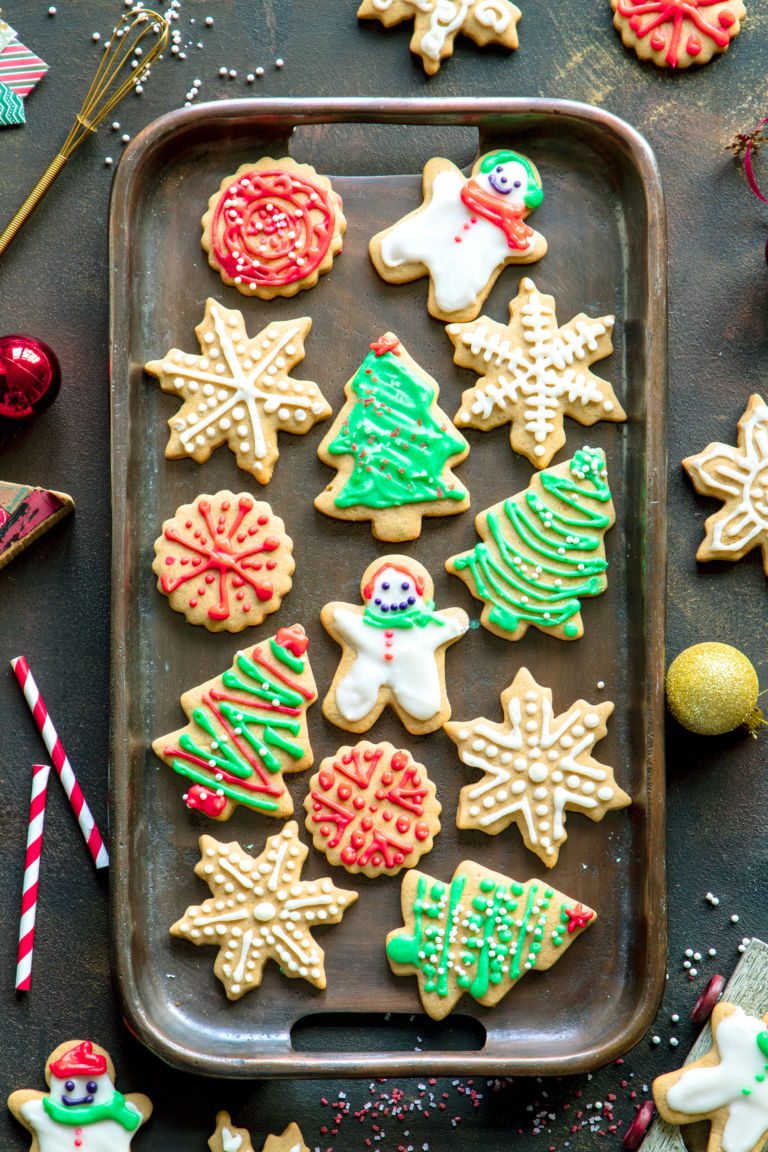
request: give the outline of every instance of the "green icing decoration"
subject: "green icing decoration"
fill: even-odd
[[[447,484],[442,474],[451,457],[464,453],[465,443],[450,428],[439,423],[431,409],[437,392],[433,386],[410,372],[394,352],[377,355],[371,350],[354,376],[351,388],[357,398],[341,430],[328,447],[331,455],[353,455],[355,464],[343,488],[334,499],[339,508],[359,506],[381,509],[446,499],[460,501],[466,498],[466,490],[456,481]]]
[[[408,629],[414,626],[424,627],[433,622],[442,627],[446,622],[434,613],[435,601],[425,601],[422,606],[415,605],[409,609],[386,615],[370,605],[366,605],[363,615],[365,622],[374,627],[385,629],[395,628]]]
[[[756,1037],[756,1042],[761,1053],[766,1057],[768,1057],[768,1031],[762,1030]]]
[[[270,639],[270,648],[274,656],[294,672],[300,674],[304,671],[305,665],[304,660],[295,656],[284,646],[278,643],[274,637]]]
[[[126,1104],[125,1096],[115,1090],[112,1100],[107,1103],[98,1103],[70,1106],[59,1104],[46,1095],[42,1100],[44,1109],[54,1122],[69,1126],[84,1126],[106,1120],[113,1120],[129,1132],[136,1130],[142,1122],[141,1113]]]
[[[570,475],[562,476],[546,470],[538,475],[547,499],[528,489],[519,504],[514,498],[504,501],[502,518],[495,509],[488,513],[487,522],[491,540],[478,543],[474,549],[455,558],[453,564],[456,570],[470,572],[478,598],[490,603],[489,622],[512,634],[523,621],[545,630],[560,627],[571,637],[578,634],[578,625],[571,619],[581,611],[580,597],[596,595],[605,590],[607,561],[596,554],[611,518],[599,507],[611,501],[610,488],[600,474],[604,467],[603,452],[586,448],[576,452],[570,464]],[[542,560],[532,561],[531,552]]]

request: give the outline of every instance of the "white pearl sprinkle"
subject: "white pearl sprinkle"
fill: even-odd
[[[281,58],[277,58],[275,61],[275,66],[277,69],[281,69],[284,65],[284,60]]]

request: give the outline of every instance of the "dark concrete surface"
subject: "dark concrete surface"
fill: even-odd
[[[697,568],[694,556],[705,516],[716,506],[694,495],[678,462],[713,439],[731,441],[749,393],[766,385],[768,274],[763,257],[768,211],[750,196],[725,144],[768,111],[765,75],[768,12],[753,0],[744,32],[727,54],[700,71],[673,76],[639,64],[612,30],[608,0],[522,0],[521,49],[511,57],[460,41],[454,58],[429,83],[408,50],[409,30],[356,25],[356,0],[182,0],[177,23],[186,57],[158,65],[142,97],[131,96],[117,114],[120,132],[104,129],[74,158],[26,230],[0,262],[0,332],[27,331],[46,339],[60,354],[65,382],[56,406],[25,429],[0,429],[0,465],[4,479],[40,483],[72,493],[78,513],[0,574],[0,802],[4,834],[0,882],[3,934],[0,950],[0,1096],[20,1087],[41,1087],[44,1058],[64,1037],[91,1036],[113,1052],[122,1090],[144,1090],[154,1098],[156,1115],[134,1144],[146,1152],[203,1152],[219,1106],[252,1128],[257,1149],[264,1135],[296,1118],[310,1148],[361,1149],[447,1149],[460,1140],[469,1149],[592,1147],[612,1120],[587,1123],[607,1100],[617,1121],[632,1116],[631,1094],[686,1053],[693,1036],[686,1014],[709,974],[733,969],[741,936],[768,934],[765,740],[738,736],[706,741],[671,730],[668,740],[670,975],[656,1046],[645,1040],[617,1067],[563,1081],[425,1085],[439,1100],[430,1108],[416,1081],[230,1085],[183,1076],[164,1067],[125,1032],[111,991],[107,939],[107,876],[94,874],[59,787],[50,789],[33,991],[17,1000],[13,981],[30,766],[43,753],[6,661],[20,652],[28,655],[102,827],[107,823],[109,534],[108,316],[106,223],[111,172],[103,158],[121,154],[120,135],[183,103],[194,79],[201,80],[200,100],[236,96],[417,95],[551,96],[590,101],[622,116],[646,135],[657,154],[668,200],[670,253],[669,494],[669,655],[702,638],[728,641],[747,651],[767,683],[765,579],[756,553],[738,564]],[[107,34],[122,4],[105,0],[59,0],[54,18],[44,0],[7,0],[4,14],[26,43],[48,61],[52,70],[29,99],[27,126],[0,132],[0,218],[9,218],[63,140],[99,55],[92,33]],[[395,1089],[406,1117],[347,1117],[333,1136],[337,1109],[320,1105],[321,1096],[354,1113]],[[30,1139],[9,1116],[0,1115],[0,1148],[25,1149]],[[681,968],[686,947],[705,954],[692,981]],[[244,77],[260,64],[265,75],[250,87]],[[220,67],[237,69],[237,79],[220,79]],[[721,898],[714,908],[703,897],[710,890]],[[618,1147],[619,1136],[606,1133],[605,1146]]]

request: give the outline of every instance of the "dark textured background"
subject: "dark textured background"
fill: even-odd
[[[668,745],[669,799],[670,979],[656,1031],[662,1043],[641,1042],[622,1067],[559,1082],[470,1085],[482,1097],[475,1108],[462,1084],[440,1081],[429,1090],[448,1096],[426,1119],[418,1082],[315,1084],[302,1081],[229,1085],[174,1074],[149,1055],[123,1029],[111,993],[107,947],[107,876],[94,874],[59,787],[50,790],[33,992],[16,1001],[13,981],[30,766],[42,750],[6,662],[21,651],[29,657],[101,825],[106,825],[108,734],[109,460],[106,229],[110,173],[102,161],[121,152],[120,136],[105,129],[72,161],[26,231],[0,262],[0,332],[28,331],[46,338],[60,354],[66,383],[56,406],[26,429],[0,430],[3,478],[67,489],[77,501],[77,515],[0,574],[0,767],[4,845],[0,885],[2,903],[0,1096],[20,1086],[41,1086],[44,1057],[64,1037],[89,1034],[110,1049],[118,1064],[120,1088],[148,1091],[157,1113],[135,1144],[147,1152],[204,1150],[217,1108],[227,1106],[259,1136],[297,1118],[310,1148],[363,1149],[366,1137],[387,1152],[403,1147],[443,1149],[459,1136],[468,1148],[489,1150],[520,1146],[585,1148],[597,1139],[586,1122],[608,1100],[617,1120],[631,1116],[631,1092],[677,1062],[668,1037],[679,1033],[681,1056],[693,1037],[684,1017],[711,971],[731,972],[742,934],[766,935],[765,743],[740,736],[704,742],[672,730]],[[670,233],[669,653],[706,638],[730,641],[749,653],[765,683],[765,580],[756,553],[738,564],[697,569],[694,557],[705,515],[716,506],[695,496],[681,475],[679,460],[714,439],[731,440],[748,395],[765,383],[768,276],[763,257],[768,211],[752,198],[724,145],[768,111],[765,71],[768,12],[754,0],[744,32],[725,56],[691,75],[660,73],[626,53],[611,26],[608,0],[522,1],[521,50],[511,57],[460,41],[457,54],[429,83],[408,52],[408,30],[356,25],[354,0],[183,0],[178,23],[187,60],[170,59],[157,68],[142,97],[131,96],[116,117],[131,134],[151,118],[182,104],[194,78],[202,81],[200,99],[247,95],[498,95],[563,97],[596,103],[626,118],[648,137],[658,156],[667,195]],[[59,0],[53,19],[44,0],[15,0],[4,13],[28,45],[48,61],[52,70],[29,99],[27,127],[0,132],[0,217],[9,217],[63,139],[99,56],[91,33],[106,34],[122,5],[104,0]],[[393,1088],[418,1105],[405,1119],[344,1120],[337,1136],[320,1133],[336,1114],[320,1097],[357,1111]],[[26,1136],[9,1117],[0,1116],[0,1148],[26,1148]],[[691,982],[682,969],[683,951],[719,952],[697,964],[699,975]],[[259,64],[266,74],[251,87],[243,79]],[[235,80],[218,78],[221,66],[239,70]],[[716,909],[703,899],[710,889],[721,898]],[[607,1132],[608,1118],[590,1125]]]

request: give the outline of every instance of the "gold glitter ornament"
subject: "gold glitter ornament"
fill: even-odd
[[[694,645],[681,652],[669,666],[666,677],[667,704],[673,716],[686,730],[703,735],[720,735],[745,725],[753,736],[764,722],[757,701],[759,690],[757,673],[749,659],[734,646],[716,642],[707,642]]]

